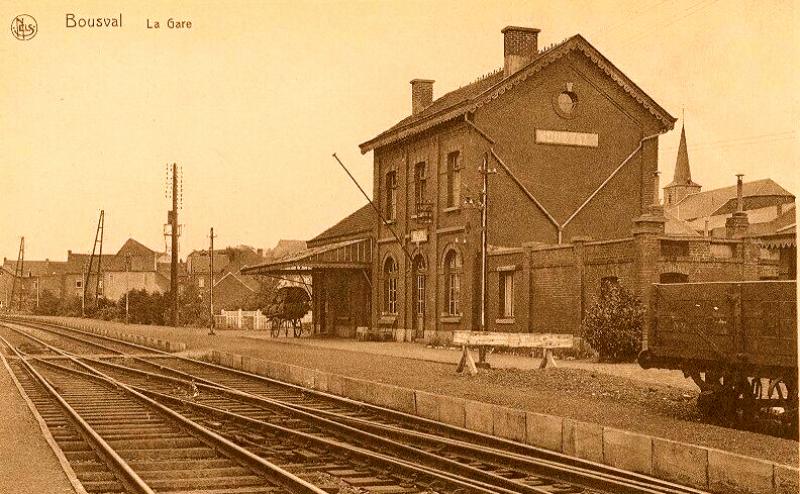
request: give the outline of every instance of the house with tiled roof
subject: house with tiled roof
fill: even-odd
[[[36,295],[48,291],[57,298],[70,297],[83,297],[86,284],[88,297],[94,297],[95,289],[99,286],[102,296],[112,300],[117,300],[130,290],[145,290],[149,292],[164,292],[169,290],[169,268],[165,273],[160,262],[164,254],[155,251],[133,239],[128,239],[116,253],[96,253],[94,257],[89,253],[80,253],[67,250],[67,261],[37,260],[25,260],[22,267],[23,274],[22,285],[28,306],[35,303]],[[16,267],[16,260],[4,259],[3,268],[13,273]],[[98,284],[97,276],[98,264],[102,278]],[[90,259],[92,259],[92,269],[87,281]]]
[[[14,272],[5,267],[5,260],[4,265],[0,267],[0,311],[6,310],[11,306],[12,296],[12,291],[14,287]]]
[[[794,218],[795,196],[770,178],[746,182],[739,176],[738,184],[704,191],[701,185],[691,180],[691,170],[687,148],[685,128],[682,129],[678,153],[672,182],[663,188],[664,194],[664,209],[669,216],[687,222],[695,232],[716,237],[732,236],[726,227],[737,212],[746,213],[747,221],[744,234],[751,236],[770,232],[775,229],[770,225],[781,216]]]

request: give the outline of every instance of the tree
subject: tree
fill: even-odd
[[[187,284],[179,297],[179,320],[180,324],[187,326],[206,327],[210,326],[210,318],[208,302],[202,298],[200,292],[194,284]]]
[[[53,292],[47,289],[45,289],[40,293],[38,307],[34,307],[34,314],[39,315],[45,315],[50,316],[59,315],[59,308],[61,301]]]
[[[601,287],[601,292],[598,301],[588,309],[583,322],[583,335],[586,340],[599,354],[601,360],[618,362],[623,361],[634,361],[641,347],[642,327],[644,315],[644,309],[637,297],[614,281],[608,282],[604,281]]]
[[[258,290],[255,293],[251,294],[243,304],[243,310],[261,310],[265,312],[267,307],[271,304],[274,298],[278,283],[277,278],[267,277],[261,277]]]

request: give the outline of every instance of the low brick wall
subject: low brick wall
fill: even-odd
[[[481,432],[618,468],[645,474],[720,494],[794,494],[798,492],[799,468],[769,462],[710,448],[667,440],[551,415],[537,413],[338,375],[288,364],[213,351],[204,358],[213,363],[325,392]]]

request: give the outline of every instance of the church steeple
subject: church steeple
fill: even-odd
[[[673,181],[664,187],[664,192],[665,202],[667,206],[673,205],[681,200],[688,195],[700,192],[702,186],[692,181],[686,141],[685,127],[682,125],[681,137],[676,162]]]

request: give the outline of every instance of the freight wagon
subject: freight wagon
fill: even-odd
[[[680,369],[699,386],[698,408],[703,415],[724,423],[739,423],[767,417],[777,418],[796,434],[798,414],[797,310],[796,281],[754,281],[660,284],[653,285],[643,333],[643,349],[639,356],[639,363],[644,368]]]

